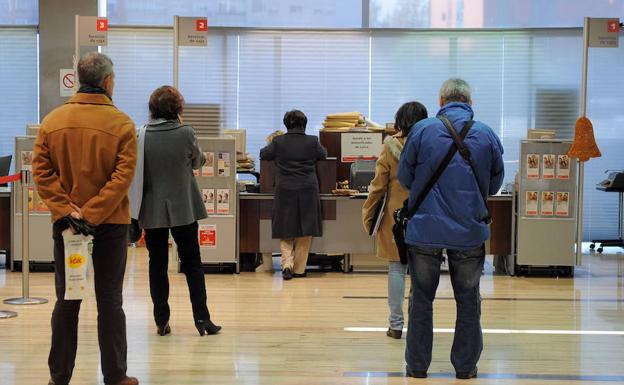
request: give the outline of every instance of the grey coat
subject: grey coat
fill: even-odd
[[[321,207],[316,167],[317,161],[326,158],[327,153],[324,147],[320,145],[318,138],[314,136],[306,135],[304,129],[292,129],[286,134],[273,139],[272,143],[262,149],[259,157],[264,160],[273,160],[275,165],[275,195],[273,204],[272,225],[272,237],[281,239],[305,236],[322,236],[322,224]]]
[[[195,178],[193,174],[193,169],[199,169],[205,162],[205,158],[198,144],[192,127],[180,124],[177,120],[157,121],[148,123],[145,135],[143,195],[139,217],[140,226],[147,229],[160,228],[168,228],[186,225],[207,217],[207,213]]]

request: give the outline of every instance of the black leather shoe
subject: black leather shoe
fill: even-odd
[[[307,272],[305,272],[300,274],[296,273],[293,273],[293,278],[303,278],[307,277]]]
[[[168,322],[166,324],[162,325],[157,325],[157,334],[160,336],[164,336],[171,333],[171,329]]]
[[[285,280],[289,280],[293,278],[293,273],[291,269],[289,268],[285,268],[282,272],[283,279]]]
[[[223,328],[220,326],[218,326],[214,324],[211,320],[197,320],[196,322],[195,320],[195,325],[200,335],[200,336],[204,336],[205,334],[212,335],[219,333],[219,331]]]
[[[407,365],[406,368],[406,377],[419,378],[427,378],[427,372],[425,371],[419,371],[410,369]]]
[[[389,328],[387,331],[386,335],[389,337],[396,339],[401,339],[402,335],[402,330],[394,330]]]
[[[476,378],[477,376],[478,369],[475,367],[472,371],[468,372],[457,372],[456,374],[456,378],[459,379],[469,379]]]

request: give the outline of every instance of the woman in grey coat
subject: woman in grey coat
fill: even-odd
[[[149,255],[149,269],[150,291],[154,306],[153,313],[159,335],[163,336],[171,332],[169,324],[170,310],[168,302],[169,290],[168,271],[168,240],[170,231],[178,247],[182,273],[186,276],[196,328],[201,336],[205,334],[216,334],[222,328],[213,324],[208,310],[204,274],[201,261],[198,237],[198,220],[206,218],[207,214],[193,171],[200,168],[206,161],[199,146],[192,127],[181,123],[179,115],[182,111],[184,100],[181,94],[172,86],[162,86],[153,92],[149,101],[151,120],[146,126],[143,141],[143,191],[138,218],[141,227],[145,229],[145,240]]]
[[[318,160],[325,159],[327,154],[325,148],[321,146],[317,137],[304,134],[308,119],[302,111],[292,110],[285,114],[283,121],[287,129],[287,134],[276,137],[270,143],[260,151],[260,158],[264,160],[273,160],[275,164],[275,195],[273,205],[272,232],[273,238],[280,239],[280,247],[282,255],[282,274],[284,279],[288,280],[294,277],[304,277],[312,237],[318,237],[322,235],[322,226],[321,207],[318,183],[316,172],[316,164]]]

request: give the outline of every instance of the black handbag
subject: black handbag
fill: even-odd
[[[476,174],[470,157],[468,148],[463,144],[463,140],[474,123],[472,120],[466,122],[459,136],[444,114],[438,118],[443,122],[449,132],[454,140],[449,149],[446,155],[434,173],[418,196],[412,207],[409,207],[408,200],[405,200],[402,207],[394,211],[393,216],[395,222],[392,229],[393,234],[400,258],[402,264],[407,264],[407,245],[405,242],[405,236],[409,220],[413,217],[426,197],[447,167],[458,149],[469,156],[469,161],[476,179]],[[488,212],[487,218],[490,217]],[[462,156],[465,160],[464,154]]]

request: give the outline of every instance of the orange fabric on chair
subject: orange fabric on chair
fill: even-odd
[[[586,117],[581,117],[577,119],[575,126],[575,134],[574,141],[571,148],[568,153],[569,156],[577,158],[581,161],[588,161],[590,158],[601,157],[601,153],[596,143],[594,135],[593,126],[590,120]]]

